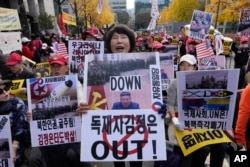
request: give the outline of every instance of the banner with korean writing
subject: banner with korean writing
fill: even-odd
[[[219,130],[215,130],[209,129],[211,130],[197,129],[192,129],[190,132],[189,130],[181,131],[175,130],[176,137],[180,147],[184,155],[185,156],[186,156],[198,149],[211,144],[223,143],[227,143],[232,142],[231,138],[229,134],[227,131]]]
[[[22,50],[21,37],[21,32],[0,32],[0,49],[2,50],[3,54],[8,54],[13,51],[16,50]]]
[[[199,59],[198,60],[198,69],[201,70],[210,70],[225,69],[226,67],[226,61],[225,56],[221,55],[219,56],[212,56]]]
[[[80,140],[80,118],[78,114],[76,114],[76,109],[78,104],[77,95],[77,86],[78,82],[75,75],[67,75],[63,76],[59,76],[27,79],[27,85],[28,105],[29,109],[32,113],[32,120],[30,123],[31,131],[32,147],[39,146],[56,145],[61,144],[79,142]]]
[[[16,9],[0,8],[0,31],[6,31],[17,30],[21,30],[21,26],[18,13]]]
[[[63,20],[64,23],[67,24],[72,25],[76,25],[76,17],[65,12],[62,12]]]
[[[84,81],[84,88],[87,92],[86,99],[92,110],[82,116],[81,161],[128,161],[161,160],[166,160],[166,154],[164,121],[158,113],[158,109],[162,104],[162,92],[159,53],[127,53],[96,55],[88,55],[85,60],[85,67],[88,69],[84,71],[87,77]],[[105,109],[99,106],[105,103]],[[89,140],[90,136],[93,140]]]
[[[84,73],[84,63],[85,55],[92,54],[104,54],[104,42],[102,41],[92,41],[74,40],[69,40],[69,46],[68,44],[69,49],[69,53],[70,71],[71,74],[77,74],[78,78],[81,83],[83,83]]]
[[[241,38],[241,36],[245,36],[249,37],[250,35],[250,16],[249,18],[250,14],[250,9],[243,9],[242,11],[241,9],[240,15],[238,28],[237,33]]]
[[[197,10],[194,10],[190,25],[189,35],[188,36],[196,39],[203,40],[204,40],[209,31],[212,19],[212,14],[210,13],[205,12]]]
[[[177,75],[178,111],[180,121],[184,123],[185,127],[193,129],[195,128],[202,129],[217,129],[228,130],[232,128],[232,125],[235,107],[238,83],[233,81],[239,77],[239,69],[231,69],[229,70],[207,70],[184,72],[178,72]]]
[[[12,142],[11,134],[10,121],[10,120],[8,115],[0,115],[0,166],[3,167],[14,167],[13,160]]]

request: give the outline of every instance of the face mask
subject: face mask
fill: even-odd
[[[247,48],[248,46],[248,44],[242,44],[243,49],[244,48]]]

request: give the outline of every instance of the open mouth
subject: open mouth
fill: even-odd
[[[119,52],[123,52],[124,51],[124,47],[120,46],[118,46],[117,48],[116,46],[116,51]]]

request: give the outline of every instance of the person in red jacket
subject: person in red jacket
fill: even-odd
[[[22,43],[22,52],[23,56],[24,56],[32,60],[33,60],[33,59],[35,55],[36,48],[34,46],[31,50],[30,47],[30,45],[29,45],[31,41],[32,40],[30,40],[26,37],[24,37],[21,39]]]
[[[245,81],[247,84],[247,85],[243,90],[240,98],[238,115],[237,116],[237,120],[235,129],[234,133],[235,137],[235,141],[239,148],[243,148],[247,150],[250,150],[250,138],[249,134],[247,136],[247,132],[249,133],[250,116],[250,105],[249,101],[250,95],[250,72],[248,72],[245,76]]]

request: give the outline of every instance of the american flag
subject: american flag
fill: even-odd
[[[198,59],[205,58],[207,57],[214,56],[214,52],[208,39],[205,39],[205,41],[201,43],[196,46],[197,58]]]
[[[68,55],[68,51],[66,46],[65,43],[61,42],[59,43],[58,44],[58,49],[57,53],[63,54],[63,55],[67,57]]]

